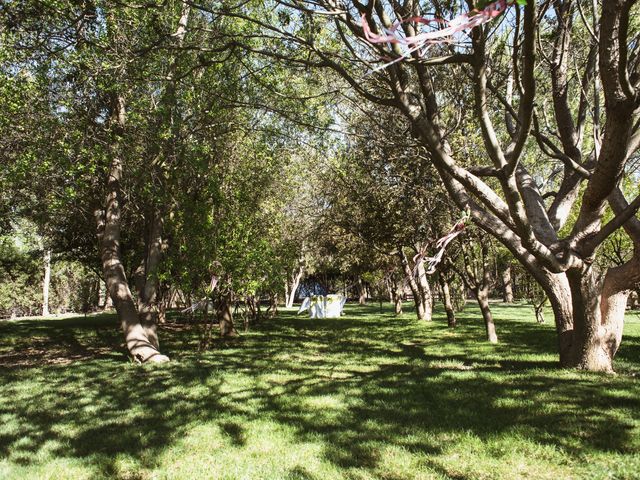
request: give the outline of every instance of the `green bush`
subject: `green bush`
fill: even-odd
[[[36,314],[41,307],[42,298],[41,293],[41,282],[37,257],[25,244],[15,237],[0,237],[0,316],[4,317],[28,315]]]
[[[98,304],[98,294],[99,280],[96,274],[79,263],[71,261],[60,261],[52,265],[49,305],[50,311],[55,313],[78,312],[86,312],[91,310]]]
[[[44,271],[43,252],[31,243],[18,236],[0,236],[0,318],[41,314],[43,298],[42,293]],[[96,274],[78,262],[63,260],[51,262],[51,282],[49,292],[49,310],[53,313],[86,312],[97,306],[98,286],[98,278]]]

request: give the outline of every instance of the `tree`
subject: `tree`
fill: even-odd
[[[448,212],[448,206],[443,194],[434,181],[434,173],[424,150],[400,133],[384,135],[390,125],[401,127],[402,120],[393,110],[378,108],[374,120],[357,111],[343,115],[354,133],[354,142],[345,152],[337,155],[322,188],[328,207],[325,212],[325,229],[331,232],[331,239],[338,237],[350,246],[339,253],[340,258],[355,258],[347,269],[357,274],[356,283],[368,271],[385,268],[387,274],[399,270],[412,291],[417,317],[422,320],[430,320],[432,315],[432,293],[423,262],[418,261],[441,234],[441,226]]]
[[[7,137],[18,167],[30,165],[43,175],[23,187],[15,180],[13,192],[23,188],[38,207],[36,216],[48,229],[58,250],[86,254],[87,263],[96,263],[95,224],[96,219],[102,269],[108,289],[121,321],[130,355],[140,361],[167,360],[159,351],[156,329],[160,264],[169,239],[163,226],[172,213],[173,175],[185,165],[202,160],[192,148],[202,130],[213,136],[227,129],[211,112],[226,101],[220,98],[221,90],[209,92],[205,100],[195,92],[176,88],[199,81],[210,88],[216,75],[226,79],[218,60],[227,47],[199,54],[184,43],[191,9],[181,1],[141,9],[105,2],[56,2],[35,10],[27,3],[11,4],[1,12],[5,37],[16,53],[3,65],[3,73],[17,86],[20,75],[33,79],[27,87],[46,93],[37,95],[41,108],[31,112],[28,102],[17,102],[18,115],[1,126],[8,131],[52,132],[54,140],[21,134]],[[195,45],[216,35],[199,29]],[[237,84],[237,76],[229,75],[230,82]],[[197,115],[188,108],[195,104]],[[28,89],[15,88],[23,95]]]
[[[447,317],[447,323],[449,328],[456,328],[457,323],[454,306],[452,299],[450,284],[451,284],[449,275],[442,267],[438,272],[438,280],[442,301]]]
[[[408,37],[417,33],[418,24],[404,20],[433,10],[443,17],[456,15],[455,2],[348,2],[327,0],[297,3],[303,15],[323,9],[314,19],[324,38],[333,35],[334,43],[309,39],[297,31],[284,31],[276,26],[268,26],[308,55],[292,59],[312,66],[330,68],[342,75],[357,94],[372,102],[399,109],[406,119],[412,135],[426,148],[450,196],[460,208],[470,207],[474,223],[499,240],[538,281],[550,299],[556,323],[561,365],[590,370],[610,371],[621,339],[626,297],[640,275],[640,253],[623,265],[601,271],[592,263],[600,245],[621,226],[637,245],[640,238],[640,222],[634,216],[640,205],[640,196],[628,203],[618,187],[628,161],[636,152],[640,138],[637,123],[639,63],[635,61],[638,45],[631,41],[637,32],[632,19],[637,8],[633,1],[617,0],[603,3],[601,9],[586,13],[572,0],[549,2],[528,1],[525,7],[514,6],[505,17],[506,28],[491,24],[473,29],[461,47],[434,46],[424,58],[416,49],[406,59],[376,71],[364,81],[359,79],[366,68],[402,55],[399,44],[366,43],[361,18],[373,33],[392,28],[393,20],[402,21],[398,30]],[[489,165],[481,155],[464,155],[470,148],[484,148]],[[603,217],[609,205],[616,215],[603,226]],[[555,186],[533,170],[555,179]],[[545,116],[548,102],[554,118]],[[575,222],[566,223],[574,210]],[[542,40],[540,48],[535,40],[539,33]]]
[[[462,267],[456,271],[467,288],[471,291],[479,306],[486,329],[487,339],[490,343],[497,343],[498,339],[494,322],[489,303],[489,295],[495,283],[495,269],[493,263],[495,258],[490,239],[479,235],[468,235],[465,242],[458,237],[460,249]]]

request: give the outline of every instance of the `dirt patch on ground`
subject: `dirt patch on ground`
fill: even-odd
[[[10,351],[0,351],[0,368],[23,368],[36,367],[46,365],[68,365],[75,362],[84,361],[102,358],[112,357],[114,353],[113,347],[104,346],[96,347],[90,347],[75,345],[56,345],[46,341],[35,341],[29,345],[18,347]]]

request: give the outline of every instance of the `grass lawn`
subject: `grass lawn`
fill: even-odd
[[[470,305],[460,317],[460,328],[448,330],[441,310],[433,323],[418,322],[410,312],[396,319],[389,308],[347,306],[344,318],[312,320],[286,312],[232,341],[216,344],[207,352],[197,352],[199,327],[169,325],[160,332],[163,351],[173,359],[168,365],[135,366],[126,361],[115,316],[0,322],[0,479],[70,479],[79,478],[162,479],[489,479],[640,478],[640,321],[635,314],[627,315],[624,340],[616,361],[617,376],[558,370],[553,325],[536,325],[530,307],[493,305],[500,345],[485,344],[479,312]]]

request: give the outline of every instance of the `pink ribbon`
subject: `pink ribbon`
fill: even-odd
[[[449,42],[454,34],[477,27],[488,22],[502,14],[510,5],[514,4],[515,0],[497,0],[481,10],[474,10],[458,16],[449,21],[440,18],[412,17],[398,21],[382,35],[374,33],[370,29],[365,13],[362,14],[362,26],[365,39],[373,44],[382,43],[399,44],[408,47],[403,56],[383,66],[376,69],[377,70],[384,68],[406,57],[411,53],[417,50],[422,50],[421,55],[431,45]],[[411,36],[403,36],[399,28],[402,24],[410,22],[426,25],[430,25],[434,23],[447,25],[443,29],[426,32]]]
[[[436,270],[437,265],[440,263],[445,252],[447,245],[454,239],[463,232],[465,225],[465,221],[461,221],[456,223],[449,233],[438,240],[435,246],[438,250],[435,256],[431,257],[427,257],[423,258],[428,262],[425,269],[425,273],[429,275],[433,274]]]
[[[215,289],[215,287],[216,287],[219,280],[219,278],[217,275],[213,274],[211,278],[211,281],[209,287],[212,293]]]
[[[459,221],[455,223],[448,233],[436,241],[435,248],[438,249],[437,253],[432,257],[427,257],[424,250],[415,255],[413,259],[415,264],[414,275],[417,274],[418,266],[425,260],[428,262],[425,269],[425,273],[429,275],[433,274],[436,270],[437,265],[441,262],[448,244],[464,231],[467,222],[470,218],[470,212],[467,206],[467,208]]]

